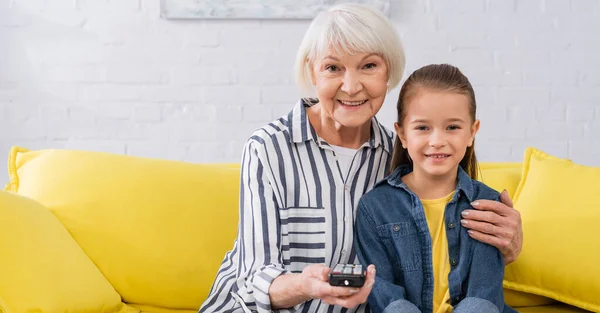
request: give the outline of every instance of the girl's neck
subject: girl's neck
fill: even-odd
[[[445,197],[455,190],[457,185],[457,170],[452,172],[453,174],[442,176],[433,176],[422,172],[415,168],[412,172],[402,177],[403,182],[407,185],[409,189],[417,195],[421,199],[437,199]]]
[[[346,127],[338,123],[329,117],[321,113],[321,106],[317,104],[307,109],[307,113],[309,120],[319,137],[323,138],[328,144],[347,148],[356,149],[360,148],[363,144],[369,140],[371,131],[371,121],[358,127]]]

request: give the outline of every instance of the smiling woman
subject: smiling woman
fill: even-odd
[[[363,194],[385,175],[392,151],[393,133],[378,123],[375,116],[382,106],[388,90],[398,86],[405,66],[403,48],[393,26],[382,13],[366,6],[355,4],[339,4],[318,15],[309,27],[299,49],[295,66],[296,79],[305,96],[288,115],[281,117],[252,134],[244,149],[240,197],[240,220],[238,238],[232,250],[226,255],[211,291],[200,312],[339,312],[344,307],[350,312],[367,312],[366,300],[374,283],[374,267],[368,267],[365,284],[361,288],[333,287],[328,284],[329,268],[340,263],[358,263],[353,249],[355,205]]]

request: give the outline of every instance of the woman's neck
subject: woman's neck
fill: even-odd
[[[409,189],[415,193],[420,199],[437,199],[445,197],[455,190],[457,185],[457,171],[453,171],[454,174],[441,176],[434,176],[423,173],[418,169],[414,169],[414,171],[402,177],[403,182],[407,185]]]
[[[319,137],[323,138],[329,144],[342,147],[356,149],[360,148],[365,142],[369,140],[371,133],[371,121],[358,127],[346,127],[321,113],[321,108],[319,105],[315,105],[306,109],[309,120]]]

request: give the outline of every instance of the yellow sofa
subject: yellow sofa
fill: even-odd
[[[196,312],[206,296],[225,252],[231,248],[236,236],[238,213],[239,166],[235,164],[196,164],[84,151],[54,150],[29,151],[15,146],[9,156],[9,180],[5,191],[0,191],[0,313],[117,312],[125,313],[148,312]],[[588,312],[547,298],[506,289],[507,301],[524,313]],[[506,188],[512,196],[516,191],[521,177],[522,163],[482,163],[481,179],[496,189]]]

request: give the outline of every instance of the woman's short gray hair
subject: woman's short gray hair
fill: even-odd
[[[314,87],[311,80],[310,71],[311,63],[324,56],[330,49],[339,54],[376,53],[382,56],[386,63],[388,71],[388,90],[395,88],[400,82],[404,71],[405,59],[403,48],[396,30],[387,17],[380,12],[367,6],[353,3],[346,3],[336,5],[322,12],[312,21],[303,38],[297,54],[294,68],[296,83],[300,87],[303,97],[314,97]]]

